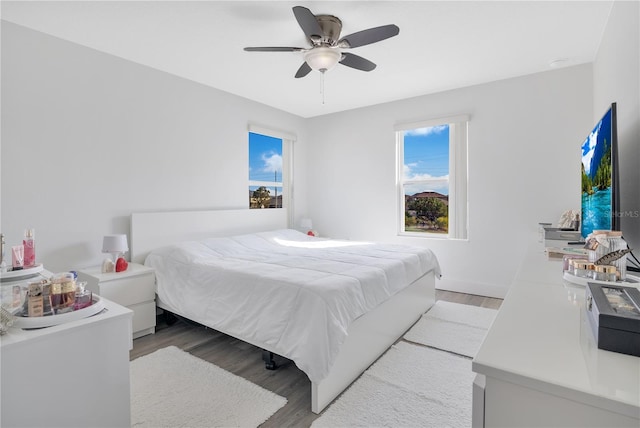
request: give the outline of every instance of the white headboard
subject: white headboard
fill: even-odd
[[[132,262],[143,264],[150,251],[157,248],[180,242],[211,237],[219,237],[287,228],[287,210],[283,208],[277,209],[250,209],[198,211],[165,212],[145,213],[132,213],[131,218],[131,245],[130,254]]]

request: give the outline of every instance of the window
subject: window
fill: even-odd
[[[397,153],[397,177],[399,216],[399,234],[406,235],[467,239],[467,115],[447,118],[396,125]]]
[[[282,178],[282,139],[251,132],[249,134],[249,204],[250,208],[282,208],[283,187]]]
[[[292,144],[296,137],[288,134],[254,126],[249,126],[248,138],[249,142],[249,205],[250,209],[274,208],[288,208],[291,217],[291,187],[292,166],[291,162]]]

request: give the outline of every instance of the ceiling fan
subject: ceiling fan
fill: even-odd
[[[297,5],[293,10],[294,16],[311,44],[311,48],[291,47],[245,47],[244,51],[255,52],[303,52],[305,61],[297,71],[295,77],[300,78],[305,76],[313,70],[323,73],[332,68],[338,63],[356,69],[369,72],[376,68],[376,64],[362,57],[345,51],[345,50],[370,44],[381,41],[399,34],[399,28],[393,24],[376,27],[361,31],[339,38],[342,27],[341,19],[331,15],[315,15],[307,8]]]

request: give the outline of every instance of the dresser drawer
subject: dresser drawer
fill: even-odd
[[[91,289],[104,297],[120,304],[126,306],[152,301],[155,299],[155,278],[153,273],[141,275],[126,277],[119,279],[107,281],[101,281],[97,290]]]
[[[145,303],[129,306],[129,310],[130,309],[134,311],[132,323],[132,329],[134,334],[140,331],[155,327],[156,323],[156,309],[155,302],[153,301],[151,302]]]

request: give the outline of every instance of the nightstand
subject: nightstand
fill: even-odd
[[[101,273],[101,267],[88,268],[78,271],[78,281],[86,281],[88,289],[95,293],[130,309],[134,312],[132,323],[133,339],[155,333],[156,317],[155,294],[155,276],[154,269],[146,266],[129,262],[127,271],[108,273]]]

